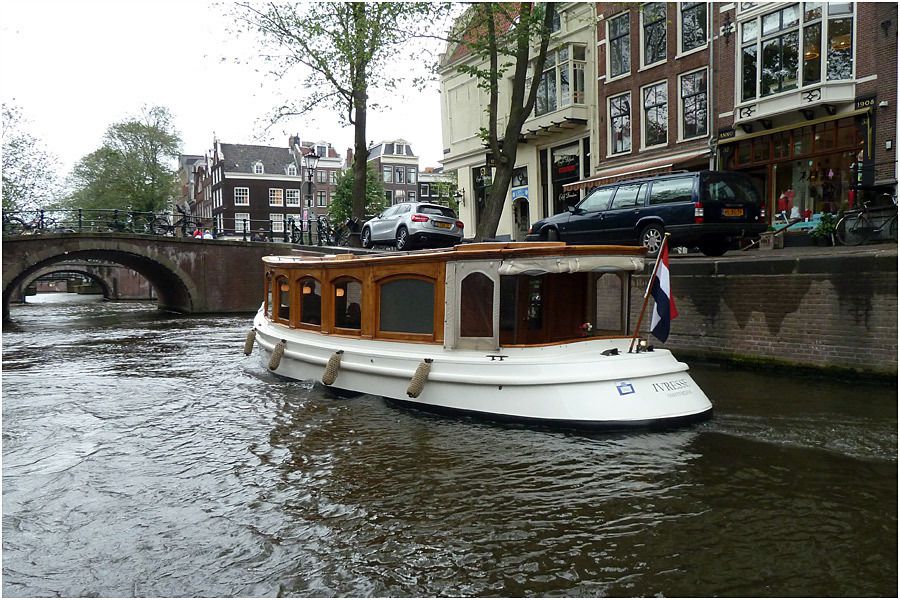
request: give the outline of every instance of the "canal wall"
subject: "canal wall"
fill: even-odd
[[[690,258],[674,255],[670,261],[671,283],[679,315],[665,344],[653,341],[655,345],[670,349],[680,357],[689,356],[789,367],[827,369],[837,372],[897,376],[897,293],[898,289],[897,246],[888,244],[861,248],[801,248],[782,251],[732,252],[721,258]],[[641,301],[653,264],[649,260],[644,275],[633,279],[632,325],[636,323]],[[647,331],[653,306],[651,301],[641,329]]]

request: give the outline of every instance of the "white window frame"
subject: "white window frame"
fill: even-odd
[[[606,20],[606,75],[606,82],[618,80],[630,76],[631,72],[631,48],[630,11],[626,10],[615,15]],[[613,76],[611,72],[612,41],[610,37],[610,23],[623,16],[627,16],[629,24],[628,43],[628,54],[629,66],[627,70],[620,74]]]
[[[249,187],[235,187],[233,200],[234,202],[234,206],[250,206]]]
[[[382,179],[384,183],[393,183],[393,167],[389,165],[382,165]]]
[[[317,145],[316,148],[316,155],[320,158],[322,158],[327,157],[328,149],[329,148],[325,145]]]
[[[332,185],[336,185],[337,183],[337,177],[338,171],[336,170],[331,170],[329,171],[330,175],[330,179],[329,183]]]
[[[667,146],[669,141],[668,116],[670,103],[668,97],[668,80],[664,79],[647,85],[640,87],[641,117],[641,150],[659,148]],[[666,105],[666,140],[662,143],[651,145],[647,145],[647,125],[648,121],[646,117],[645,98],[645,90],[662,84],[665,91]]]
[[[286,174],[291,176],[295,176],[299,173],[297,173],[297,168],[295,164],[288,164],[286,170]]]
[[[712,21],[712,12],[715,6],[713,3],[706,2],[706,35],[705,42],[695,48],[685,51],[683,48],[683,41],[682,2],[675,4],[677,13],[676,20],[676,31],[677,35],[676,46],[677,50],[676,59],[691,55],[704,50],[708,48],[711,35]]]
[[[406,144],[399,143],[395,143],[394,154],[396,155],[405,156]]]
[[[269,217],[272,227],[272,232],[284,232],[285,218],[283,213],[270,213]]]
[[[256,162],[255,162],[252,169],[254,174],[264,174],[264,166],[262,162],[258,161]]]
[[[409,202],[416,202],[417,195],[415,191],[408,191],[407,193],[407,197]]]
[[[285,206],[300,207],[300,189],[285,189]]]
[[[407,179],[407,184],[417,184],[417,171],[416,167],[407,167],[407,171],[406,175]]]
[[[234,212],[234,219],[235,225],[234,227],[235,233],[240,233],[244,231],[244,220],[246,220],[247,233],[253,229],[250,222],[250,213]]]
[[[427,197],[431,197],[430,189],[430,185],[427,183],[420,183],[420,189],[421,195],[419,196],[423,198]]]
[[[679,74],[677,78],[677,83],[676,96],[678,104],[678,141],[680,142],[704,138],[709,136],[711,124],[710,119],[710,108],[709,99],[710,91],[709,70],[706,66],[701,68],[696,69]],[[682,94],[682,81],[684,77],[698,73],[699,72],[706,72],[706,132],[693,137],[688,138],[684,136],[684,104]]]
[[[639,12],[639,36],[640,50],[639,52],[641,65],[639,70],[643,70],[663,64],[667,62],[668,52],[668,2],[658,2],[662,4],[665,12],[665,16],[663,20],[665,35],[665,48],[662,59],[652,63],[645,63],[645,46],[644,9],[647,4],[655,4],[655,2],[641,5]]]
[[[609,96],[606,103],[607,113],[607,156],[622,156],[630,154],[633,150],[634,146],[634,131],[633,104],[631,96],[631,90],[623,93]],[[629,98],[629,119],[631,131],[629,145],[629,149],[618,151],[614,151],[614,138],[612,126],[611,105],[613,100],[626,96]]]
[[[283,188],[269,188],[269,206],[284,206],[284,192]]]

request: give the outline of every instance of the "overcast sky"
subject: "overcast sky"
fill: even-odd
[[[353,127],[341,127],[335,115],[323,111],[314,118],[279,124],[264,132],[265,119],[279,100],[265,75],[250,65],[237,65],[224,57],[253,53],[252,38],[230,39],[221,10],[202,0],[74,0],[70,1],[16,0],[4,2],[0,15],[0,98],[19,105],[29,122],[27,129],[61,159],[63,174],[67,174],[79,159],[98,148],[108,125],[139,113],[143,105],[166,105],[174,114],[185,154],[203,154],[211,145],[214,131],[221,142],[287,145],[288,133],[300,133],[303,140],[330,141],[342,156],[353,143]],[[367,141],[401,138],[409,140],[420,159],[420,167],[437,166],[442,156],[439,95],[436,84],[424,92],[411,89],[392,100],[392,110],[368,113]],[[298,79],[296,89],[302,91],[302,81]]]

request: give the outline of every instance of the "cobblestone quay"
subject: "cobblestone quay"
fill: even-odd
[[[839,370],[867,375],[897,375],[898,256],[896,243],[860,247],[805,247],[766,251],[731,251],[722,258],[709,258],[692,255],[671,255],[670,266],[673,290],[679,315],[665,346],[681,356],[690,355],[754,363]],[[648,261],[644,277],[634,277],[632,293],[637,300],[644,292],[653,263]],[[632,325],[636,321],[642,302],[635,300],[632,304]]]

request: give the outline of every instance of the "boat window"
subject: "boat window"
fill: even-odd
[[[623,306],[623,279],[619,274],[611,273],[598,275],[596,286],[596,314],[593,329],[595,335],[617,335],[623,333],[625,329]]]
[[[517,276],[503,275],[500,279],[500,331],[501,343],[515,343],[517,304]]]
[[[461,285],[460,337],[493,337],[493,306],[494,284],[492,280],[483,273],[472,273],[464,278]]]
[[[319,282],[315,279],[310,277],[300,279],[301,304],[300,323],[308,325],[321,325],[321,290]]]
[[[265,279],[266,290],[265,313],[271,320],[273,318],[274,314],[272,279],[272,274],[267,271]]]
[[[380,304],[379,331],[424,334],[434,334],[434,299],[435,287],[432,281],[410,278],[402,278],[389,281],[380,285]]]
[[[276,279],[276,287],[278,291],[278,298],[277,315],[278,319],[287,321],[290,317],[290,286],[286,277],[280,277]]]
[[[344,278],[334,281],[334,325],[339,328],[360,330],[361,324],[362,287],[360,281],[350,278]]]

